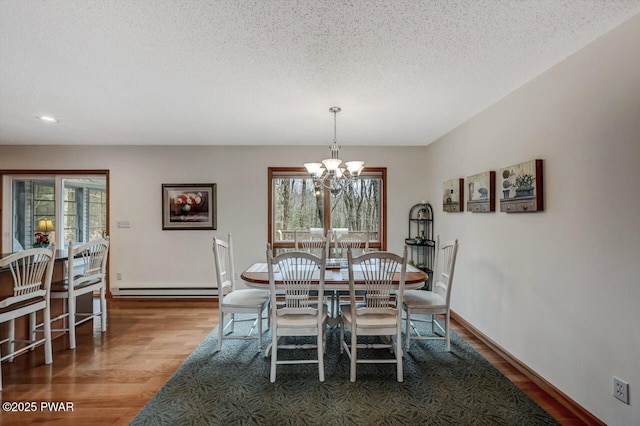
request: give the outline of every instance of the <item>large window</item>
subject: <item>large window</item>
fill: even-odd
[[[372,249],[386,250],[385,214],[385,190],[386,168],[366,168],[359,179],[337,196],[332,195],[312,180],[303,168],[269,168],[269,206],[270,210],[269,223],[269,240],[276,252],[293,248],[296,233],[320,232],[326,235],[330,230],[339,229],[344,231],[366,233]]]
[[[3,201],[4,211],[2,225],[4,237],[2,246],[4,251],[16,251],[33,246],[40,221],[49,221],[53,226],[53,231],[48,232],[50,240],[55,241],[58,248],[65,248],[68,241],[85,242],[92,238],[107,235],[107,175],[86,176],[64,175],[29,175],[25,173],[3,174]]]

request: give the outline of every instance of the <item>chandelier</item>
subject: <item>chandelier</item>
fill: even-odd
[[[322,161],[322,163],[305,163],[304,165],[309,173],[318,184],[327,189],[334,195],[338,195],[349,185],[353,183],[357,179],[364,167],[364,161],[351,161],[343,163],[339,156],[339,151],[340,147],[337,145],[336,118],[337,113],[341,111],[341,107],[332,107],[328,110],[334,114],[334,138],[333,143],[330,148],[331,157]]]

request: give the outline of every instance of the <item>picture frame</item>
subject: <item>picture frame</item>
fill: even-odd
[[[464,186],[464,178],[456,178],[443,182],[443,212],[463,212]]]
[[[506,167],[500,170],[500,189],[501,193],[500,202],[500,211],[510,213],[523,213],[544,211],[543,182],[543,159],[536,159]]]
[[[467,203],[467,211],[477,213],[495,212],[495,183],[496,171],[488,171],[469,176],[466,178],[468,190]]]
[[[162,230],[215,230],[217,225],[216,222],[216,183],[209,183],[207,184],[162,184]]]

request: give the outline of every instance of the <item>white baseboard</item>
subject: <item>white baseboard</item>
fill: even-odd
[[[193,287],[189,288],[181,287],[133,288],[121,287],[119,288],[112,288],[111,293],[113,297],[124,298],[128,297],[145,298],[218,298],[218,288],[203,288]]]

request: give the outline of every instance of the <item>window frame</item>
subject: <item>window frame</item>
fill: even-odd
[[[290,241],[274,241],[275,229],[274,231],[275,199],[273,192],[274,187],[273,180],[287,174],[296,175],[303,177],[310,176],[304,167],[269,167],[268,170],[268,227],[268,242],[271,246],[274,255],[278,249],[290,249],[294,248],[294,242]],[[369,248],[383,251],[387,250],[387,167],[367,167],[362,171],[361,176],[365,177],[369,176],[381,179],[380,221],[379,228],[379,241],[369,243]],[[325,234],[331,227],[331,195],[328,189],[324,188],[323,203],[323,228]]]
[[[54,179],[56,188],[56,193],[61,193],[58,188],[61,183],[62,179],[92,177],[97,176],[104,177],[105,181],[105,202],[107,207],[105,223],[107,236],[109,235],[110,225],[109,209],[110,191],[110,181],[109,170],[102,169],[92,170],[36,170],[18,169],[14,170],[4,169],[0,171],[0,201],[2,208],[2,217],[0,221],[0,253],[12,252],[12,237],[11,232],[13,228],[11,203],[12,199],[8,196],[12,194],[11,183],[13,179]],[[64,211],[63,213],[62,204],[56,201],[56,223],[63,219]],[[62,249],[59,238],[62,232],[60,227],[56,225],[55,238],[57,248]]]

